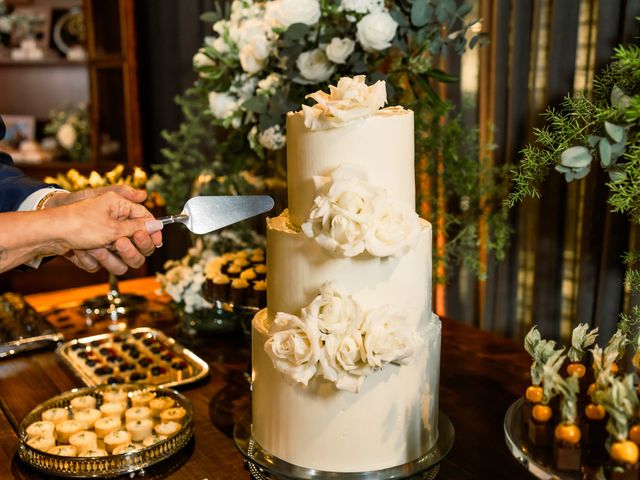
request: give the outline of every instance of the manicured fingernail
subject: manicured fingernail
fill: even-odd
[[[163,224],[161,221],[157,220],[149,220],[151,221],[147,221],[145,225],[146,227],[147,232],[151,233],[162,230],[163,228]]]

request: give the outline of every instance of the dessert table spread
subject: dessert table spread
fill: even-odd
[[[529,357],[521,346],[510,340],[484,332],[455,320],[443,318],[440,380],[440,408],[453,422],[456,436],[453,448],[441,465],[437,478],[445,480],[490,479],[533,479],[511,456],[504,442],[503,421],[506,410],[520,396],[528,381]],[[120,282],[122,293],[135,293],[146,296],[150,302],[149,314],[136,317],[129,326],[152,326],[172,336],[207,361],[210,367],[209,378],[178,388],[191,402],[194,412],[195,436],[185,448],[167,460],[145,469],[143,479],[248,479],[250,474],[243,468],[243,458],[236,448],[231,434],[234,422],[249,406],[249,391],[245,373],[250,359],[249,342],[243,335],[202,334],[187,336],[176,329],[177,321],[173,319],[167,306],[167,299],[156,295],[157,285],[153,277]],[[52,348],[33,352],[28,352],[0,361],[0,479],[51,479],[26,465],[18,457],[18,442],[17,431],[21,421],[32,409],[49,398],[83,384],[58,357]],[[28,296],[26,301],[62,329],[67,339],[106,331],[109,322],[97,321],[90,325],[74,323],[73,312],[79,311],[78,304],[84,299],[103,294],[108,290],[106,284]]]

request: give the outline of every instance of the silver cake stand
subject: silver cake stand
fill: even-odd
[[[284,461],[263,450],[257,442],[251,437],[251,412],[250,409],[234,427],[234,438],[236,446],[244,457],[245,467],[255,480],[407,480],[431,480],[435,478],[439,468],[439,464],[449,452],[454,443],[455,433],[453,425],[449,418],[443,413],[439,411],[438,420],[438,439],[435,444],[424,456],[405,464],[380,470],[365,472],[352,472],[346,473],[322,471],[300,467]]]

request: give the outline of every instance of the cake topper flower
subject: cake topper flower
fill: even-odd
[[[370,86],[365,85],[365,75],[359,75],[352,78],[342,77],[335,86],[331,85],[329,94],[320,90],[308,95],[304,98],[310,98],[318,102],[312,106],[302,105],[306,128],[313,130],[333,128],[345,125],[374,114],[384,106],[387,101],[385,81],[380,80]]]

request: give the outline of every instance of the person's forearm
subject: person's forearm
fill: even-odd
[[[30,261],[37,257],[62,254],[68,250],[61,236],[60,216],[57,212],[53,214],[49,211],[35,211],[31,212],[16,212],[0,213],[0,273]]]

